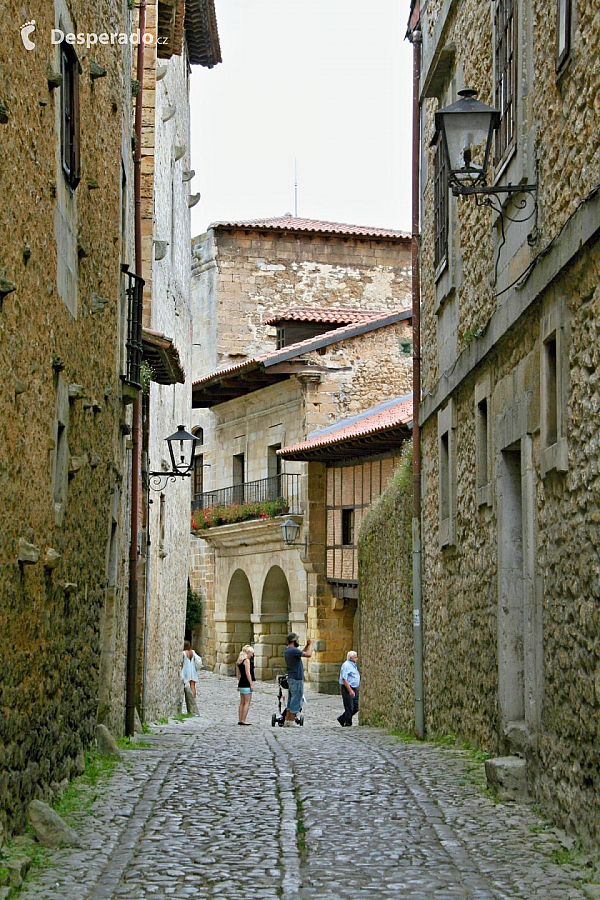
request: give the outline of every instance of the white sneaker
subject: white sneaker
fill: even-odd
[[[284,727],[301,727],[299,724],[294,721],[290,720],[286,720],[284,724]]]

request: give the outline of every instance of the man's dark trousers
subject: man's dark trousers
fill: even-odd
[[[338,719],[338,720],[342,726],[352,726],[352,717],[358,712],[359,706],[359,687],[353,688],[355,696],[351,696],[345,685],[341,685],[341,693],[344,706],[344,712]]]

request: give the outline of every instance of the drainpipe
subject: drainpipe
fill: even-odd
[[[133,405],[132,416],[131,521],[129,577],[128,631],[126,671],[126,711],[125,732],[127,736],[133,736],[135,729],[135,717],[137,645],[138,591],[138,570],[140,498],[141,454],[140,432],[141,428],[141,393],[138,389]],[[142,278],[141,189],[141,156],[142,110],[144,63],[144,38],[146,27],[146,0],[139,0],[139,42],[137,54],[137,77],[140,87],[136,98],[135,117],[135,133],[136,143],[134,160],[135,246],[135,264],[136,274]]]
[[[421,460],[419,414],[421,391],[420,287],[419,255],[420,247],[420,103],[419,99],[422,37],[418,23],[409,35],[413,48],[413,118],[412,163],[412,318],[413,340],[413,424],[412,428],[413,442],[413,508],[412,531],[413,588],[414,687],[415,729],[419,738],[423,739],[425,734],[424,717],[422,589],[421,528]]]

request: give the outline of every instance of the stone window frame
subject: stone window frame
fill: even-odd
[[[68,472],[70,455],[68,447],[69,405],[68,387],[59,375],[56,382],[55,416],[53,426],[53,444],[51,488],[54,511],[54,518],[56,526],[61,527],[63,523],[67,500],[68,486]]]
[[[491,391],[491,379],[489,373],[475,385],[474,394],[475,420],[476,494],[477,508],[492,505],[492,475],[493,459],[492,436]],[[484,421],[482,409],[485,404],[486,415]]]
[[[451,397],[447,405],[438,412],[438,501],[439,523],[439,547],[453,546],[455,542],[456,495],[456,467],[455,440],[456,418],[454,401]]]
[[[568,472],[568,450],[566,430],[569,376],[569,330],[565,303],[559,302],[549,312],[541,317],[540,326],[540,463],[542,479],[549,471]],[[555,434],[549,435],[548,422],[551,414],[555,422]],[[547,348],[554,344],[554,363],[551,363]]]

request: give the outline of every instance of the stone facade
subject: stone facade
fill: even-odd
[[[142,151],[142,191],[143,275],[145,280],[144,325],[169,337],[173,342],[186,378],[184,383],[163,384],[151,383],[146,406],[147,411],[145,446],[148,470],[159,472],[172,467],[165,438],[175,432],[179,424],[189,425],[189,410],[191,405],[190,286],[190,212],[188,203],[192,184],[187,178],[190,169],[189,62],[185,42],[178,55],[170,52],[157,61],[155,47],[145,51]],[[141,559],[146,575],[144,614],[140,616],[141,702],[144,718],[154,720],[179,711],[181,699],[180,661],[184,635],[189,549],[189,508],[190,486],[188,479],[176,479],[150,491],[145,526],[150,540]],[[155,0],[147,6],[148,29],[156,29],[159,3]]]
[[[268,679],[283,668],[282,649],[288,628],[316,638],[315,649],[307,667],[307,678],[319,689],[336,690],[339,664],[352,644],[355,606],[333,598],[326,577],[325,466],[285,461],[276,470],[276,449],[303,440],[308,434],[411,388],[410,325],[406,319],[326,341],[320,346],[303,350],[296,365],[305,368],[272,385],[249,389],[238,397],[218,403],[210,410],[198,410],[194,424],[203,427],[204,492],[226,488],[236,483],[236,467],[243,455],[245,483],[265,480],[278,471],[299,478],[298,509],[290,508],[301,527],[296,546],[284,547],[278,519],[219,526],[199,533],[193,544],[191,581],[204,597],[204,614],[199,639],[204,662],[232,675],[234,659],[242,643],[255,640],[257,676]],[[408,242],[403,238],[388,241],[280,232],[243,231],[219,226],[194,241],[193,298],[196,350],[195,379],[249,358],[276,351],[276,328],[262,324],[266,318],[285,309],[305,307],[380,310],[397,310],[407,306]]]
[[[502,756],[510,752],[526,759],[530,794],[560,822],[591,842],[599,839],[598,723],[600,658],[596,638],[599,626],[597,552],[598,444],[596,365],[599,302],[598,193],[597,66],[599,33],[597,8],[590,0],[571,5],[567,52],[559,66],[556,45],[559,2],[515,2],[514,144],[496,166],[494,177],[500,184],[538,181],[538,215],[522,223],[506,223],[506,242],[501,241],[498,215],[476,206],[472,197],[450,198],[448,247],[443,271],[434,259],[433,112],[465,85],[479,89],[479,100],[494,103],[494,11],[506,4],[444,1],[422,5],[423,191],[422,289],[423,307],[423,400],[421,410],[423,466],[423,579],[426,721],[429,732],[452,731]]]
[[[410,288],[410,255],[407,239],[385,240],[300,232],[261,230],[249,227],[244,229],[215,224],[208,232],[193,239],[192,297],[194,326],[194,347],[193,370],[195,378],[276,347],[276,328],[262,323],[272,315],[285,309],[304,306],[383,310],[397,310],[406,306]]]
[[[0,606],[0,681],[2,688],[0,723],[0,823],[10,830],[23,826],[26,803],[34,798],[52,799],[52,784],[70,776],[82,766],[83,752],[93,741],[97,715],[113,724],[124,715],[124,661],[114,654],[126,625],[129,471],[128,445],[121,426],[128,421],[121,380],[125,361],[126,299],[120,265],[132,262],[131,47],[117,44],[76,49],[71,59],[79,85],[80,181],[74,156],[67,156],[71,175],[64,173],[61,143],[61,109],[68,103],[66,76],[61,77],[61,48],[50,43],[50,30],[95,32],[131,30],[131,15],[126,6],[107,1],[39,4],[29,38],[35,49],[25,50],[19,28],[25,21],[21,5],[10,0],[1,11],[5,49],[2,73],[0,129],[4,164],[0,172],[3,240],[0,263],[0,346],[4,373],[1,404],[0,468],[5,515],[1,539],[2,580]]]

